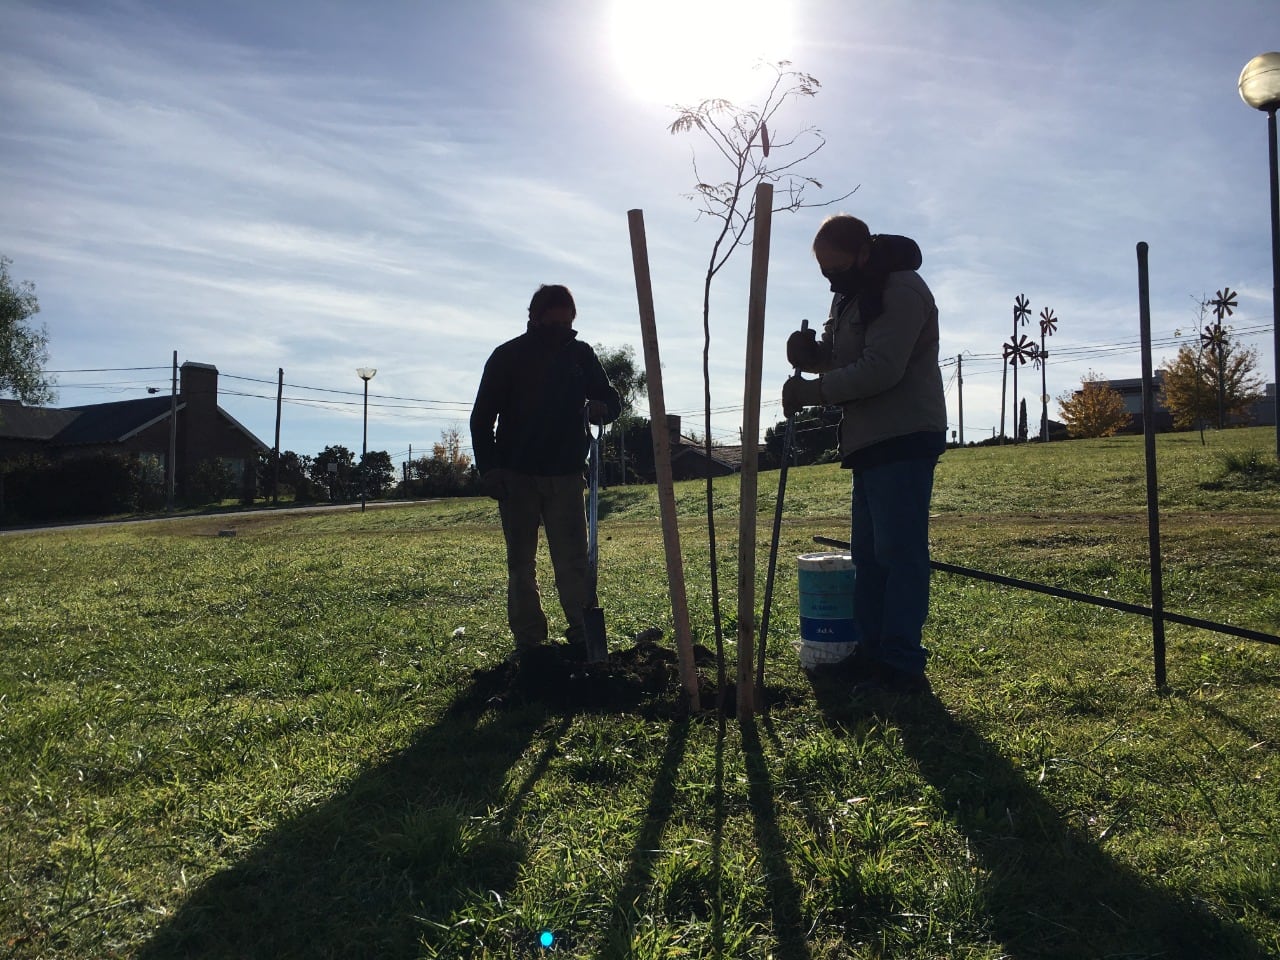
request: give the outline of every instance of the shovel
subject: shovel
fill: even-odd
[[[604,614],[598,599],[598,570],[599,560],[598,523],[600,438],[599,431],[593,429],[588,419],[586,426],[591,439],[589,461],[588,542],[588,602],[584,610],[584,634],[587,662],[592,664],[604,662],[608,657],[607,641]]]

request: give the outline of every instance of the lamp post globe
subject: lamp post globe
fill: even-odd
[[[1272,237],[1274,376],[1276,383],[1275,413],[1276,417],[1276,457],[1280,463],[1280,163],[1278,159],[1277,130],[1277,111],[1280,107],[1280,52],[1268,52],[1255,57],[1245,65],[1238,82],[1239,95],[1249,106],[1267,113],[1269,142],[1269,183]]]
[[[363,380],[364,386],[363,421],[361,470],[361,511],[364,512],[366,507],[367,445],[367,415],[368,383],[376,374],[376,368],[368,367],[361,367],[356,370],[358,376]]]
[[[1246,64],[1241,73],[1238,83],[1238,88],[1243,101],[1253,108],[1264,111],[1276,109],[1280,104],[1280,52],[1268,52],[1255,57]]]

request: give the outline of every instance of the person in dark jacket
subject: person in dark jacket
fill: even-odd
[[[793,375],[783,387],[784,414],[807,406],[840,405],[843,413],[839,444],[842,465],[853,471],[851,551],[855,571],[854,620],[859,636],[855,654],[836,670],[866,688],[876,687],[902,693],[929,692],[922,632],[928,609],[930,569],[928,519],[935,465],[945,448],[946,412],[944,389],[938,363],[939,336],[938,313],[932,293],[916,271],[921,262],[919,247],[910,238],[870,234],[866,224],[850,215],[828,217],[814,238],[813,253],[834,295],[820,342],[813,330],[793,332],[787,343],[788,360],[801,371],[821,374],[816,381]]]
[[[584,643],[584,611],[589,599],[584,466],[590,442],[584,418],[601,425],[619,417],[623,405],[591,347],[578,340],[572,325],[577,315],[572,293],[563,285],[542,285],[529,303],[527,332],[497,347],[486,362],[470,420],[475,461],[485,493],[498,501],[506,545],[508,574],[507,611],[518,656],[546,642],[549,624],[542,608],[535,566],[539,526],[544,526],[560,602],[568,624],[565,636],[573,647]]]

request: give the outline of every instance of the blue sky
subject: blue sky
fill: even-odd
[[[1238,292],[1237,337],[1259,349],[1259,373],[1273,380],[1265,117],[1239,100],[1235,80],[1249,58],[1280,46],[1273,2],[956,2],[824,0],[648,3],[645,23],[626,21],[628,0],[434,0],[43,3],[0,0],[0,246],[14,277],[35,283],[62,405],[126,399],[167,384],[171,355],[219,367],[224,407],[269,444],[274,433],[276,368],[286,375],[281,447],[303,453],[360,444],[360,365],[379,369],[370,385],[369,448],[422,453],[451,425],[464,430],[483,362],[494,345],[522,332],[528,298],[540,282],[569,284],[578,299],[580,336],[593,344],[641,346],[626,211],[644,209],[668,408],[701,430],[701,287],[715,227],[688,201],[695,148],[703,174],[723,174],[696,139],[668,135],[672,102],[760,95],[742,76],[757,56],[784,57],[822,82],[820,94],[780,116],[777,134],[816,126],[828,142],[804,169],[826,186],[814,202],[858,191],[832,209],[780,214],[773,219],[761,425],[778,420],[786,335],[805,317],[820,322],[830,299],[807,246],[822,216],[837,209],[864,217],[874,231],[911,234],[925,251],[922,272],[939,301],[944,359],[964,355],[965,439],[982,439],[999,423],[1001,367],[993,357],[1012,332],[1012,301],[1020,293],[1060,319],[1049,345],[1048,392],[1056,398],[1091,369],[1114,378],[1140,374],[1135,243],[1149,242],[1156,361],[1176,353],[1175,331],[1194,341],[1198,299],[1228,285]],[[714,436],[735,443],[741,425],[749,253],[741,249],[716,281],[712,312]],[[959,426],[954,363],[944,368],[952,429]],[[1039,385],[1023,367],[1019,395],[1038,399]]]

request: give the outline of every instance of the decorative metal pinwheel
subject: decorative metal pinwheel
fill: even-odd
[[[1046,338],[1054,334],[1056,330],[1058,321],[1052,309],[1047,307],[1040,312],[1040,324],[1041,342],[1039,352],[1035,360],[1035,365],[1041,369],[1042,377],[1042,396],[1041,441],[1046,443],[1049,438],[1047,407],[1048,400],[1047,385],[1047,364],[1048,352],[1046,346]]]
[[[1014,311],[1015,329],[1017,324],[1025,325],[1028,321],[1030,314],[1030,302],[1023,294],[1019,294],[1015,301]]]
[[[1201,349],[1211,348],[1215,356],[1217,365],[1218,419],[1218,428],[1223,429],[1225,422],[1225,401],[1224,364],[1229,337],[1221,322],[1224,316],[1230,316],[1237,305],[1236,293],[1227,286],[1217,292],[1216,298],[1208,303],[1212,307],[1217,318],[1214,324],[1205,326],[1200,336]]]
[[[1226,316],[1230,316],[1238,304],[1236,293],[1228,287],[1218,291],[1215,299],[1210,301],[1219,322]]]
[[[1003,345],[1004,360],[1011,365],[1022,364],[1036,360],[1039,355],[1039,347],[1024,334],[1020,334]]]
[[[1218,351],[1224,349],[1228,340],[1227,334],[1219,321],[1205,327],[1200,337],[1202,348],[1212,348]]]
[[[1045,307],[1040,314],[1040,329],[1042,336],[1046,336],[1053,335],[1056,330],[1057,324],[1057,320],[1052,309]]]

